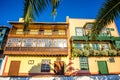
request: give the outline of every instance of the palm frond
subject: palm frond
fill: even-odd
[[[55,16],[56,12],[56,8],[58,7],[60,0],[25,0],[24,3],[24,16],[23,14],[24,20],[24,31],[27,30],[28,24],[29,26],[30,19],[34,20],[38,15],[39,17],[39,13],[42,13],[48,5],[51,5],[52,7],[52,14],[53,12]]]
[[[120,10],[120,0],[106,0],[106,1],[103,5],[103,7],[99,10],[96,20],[95,24],[93,28],[94,33],[96,33],[98,35],[99,32],[106,26],[112,22],[113,22],[113,20],[119,16]]]

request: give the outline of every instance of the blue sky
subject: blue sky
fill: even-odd
[[[50,9],[45,9],[45,11],[44,12],[40,14],[40,16],[36,18],[37,23],[38,22],[42,21],[40,22],[64,22],[66,18],[66,16],[68,16],[72,18],[89,18],[93,19],[96,18],[97,15],[100,8],[105,0],[61,0],[60,6],[58,7],[57,11],[57,15],[55,21],[54,20],[52,16],[50,16]],[[20,17],[24,16],[23,15],[23,9],[24,0],[0,0],[0,25],[5,25],[10,27],[9,23],[7,22],[10,21],[18,21]],[[119,18],[115,20],[117,26],[120,33],[120,16]]]

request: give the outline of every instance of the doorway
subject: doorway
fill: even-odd
[[[55,74],[60,75],[64,75],[64,61],[55,61],[54,64],[54,70]]]
[[[8,75],[11,76],[18,76],[19,72],[20,65],[20,61],[11,61],[9,71]]]
[[[98,67],[100,75],[101,74],[108,74],[108,69],[107,62],[105,61],[98,61],[97,64],[98,62]]]

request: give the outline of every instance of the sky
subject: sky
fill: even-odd
[[[45,11],[38,16],[40,17],[37,17],[35,21],[38,22],[65,22],[66,18],[66,16],[69,16],[71,18],[78,18],[95,19],[97,15],[99,10],[102,6],[102,5],[105,0],[61,0],[61,2],[58,8],[57,9],[57,14],[55,20],[54,20],[53,16],[49,15],[51,14],[51,9],[49,7],[44,10]],[[23,17],[24,4],[24,0],[0,0],[0,25],[2,25],[10,27],[12,26],[7,22],[10,21],[18,21],[20,17]],[[120,17],[115,20],[115,21],[118,28],[120,34]]]

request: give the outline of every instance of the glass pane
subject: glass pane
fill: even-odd
[[[35,39],[29,38],[25,38],[27,39],[23,39],[22,43],[22,47],[36,47],[36,44],[37,40]]]
[[[5,46],[10,47],[20,47],[21,45],[21,43],[22,39],[18,38],[9,38],[7,42],[7,45]]]
[[[109,48],[108,44],[103,44],[103,46],[104,50],[108,50]]]
[[[77,49],[82,49],[82,45],[77,43],[75,45]]]
[[[83,36],[83,29],[81,28],[76,28],[76,35],[79,36]]]
[[[2,65],[2,60],[0,60],[0,70]]]
[[[88,66],[88,58],[82,57],[80,57],[80,64],[81,70],[88,70],[89,69]]]

